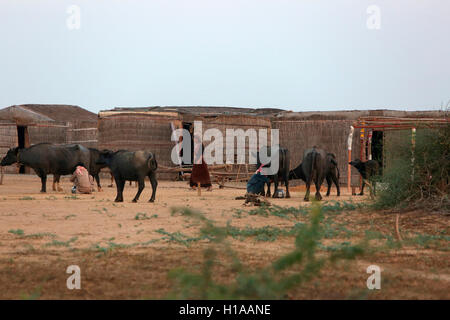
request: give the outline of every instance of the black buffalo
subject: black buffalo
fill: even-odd
[[[340,174],[337,161],[335,155],[332,153],[327,153],[326,164],[326,169],[325,178],[327,182],[328,187],[327,191],[326,196],[329,196],[330,194],[332,183],[334,183],[336,187],[337,191],[337,196],[340,196],[340,188],[339,184]]]
[[[373,177],[378,175],[379,173],[379,164],[377,161],[373,160],[369,160],[365,162],[364,162],[359,159],[354,160],[348,163],[355,167],[363,178],[363,182],[362,184],[361,191],[358,195],[364,195],[364,188],[366,184],[371,184],[373,181]],[[373,185],[373,189],[370,185],[371,193],[375,194],[375,189]]]
[[[286,189],[286,198],[290,198],[289,187],[289,179],[290,159],[290,155],[288,150],[280,147],[281,148],[277,148],[279,153],[279,165],[277,173],[272,175],[268,175],[269,181],[267,184],[268,187],[266,195],[268,197],[270,197],[271,193],[270,189],[271,181],[275,182],[274,183],[274,190],[273,199],[278,197],[277,189],[278,191],[278,185],[280,181],[284,182]],[[262,165],[260,158],[260,151],[257,154],[257,166],[258,168]],[[270,157],[271,155],[271,151],[270,147],[267,147],[267,156]],[[270,167],[272,163],[268,162],[270,163],[264,164],[264,167]]]
[[[304,199],[305,201],[309,201],[310,190],[310,186],[313,181],[316,187],[315,199],[319,200],[323,199],[320,193],[320,188],[327,173],[327,154],[324,150],[314,147],[313,148],[305,150],[302,162],[297,168],[293,170],[288,174],[291,179],[303,179],[306,184],[306,193]]]
[[[340,189],[339,182],[340,174],[337,163],[335,155],[331,153],[326,153],[326,159],[325,170],[323,174],[327,182],[328,187],[327,191],[326,196],[329,196],[330,194],[332,184],[334,183],[337,189],[337,196],[340,196]],[[289,172],[289,180],[300,179],[307,182],[307,176],[303,168],[308,172],[312,171],[310,164],[310,160],[308,155],[307,162],[304,166],[302,161],[299,166]],[[308,201],[307,196],[309,197],[309,192],[305,196],[305,200]],[[311,174],[309,178],[313,178]],[[313,149],[309,149],[310,151]]]
[[[97,149],[93,148],[89,148],[90,156],[89,174],[93,176],[93,177],[96,181],[98,189],[98,191],[102,191],[99,175],[101,169],[106,167],[106,163],[100,164],[99,162],[100,158],[100,154],[101,152]],[[107,151],[109,150],[104,150]]]
[[[133,200],[133,202],[137,202],[141,193],[145,187],[145,177],[148,176],[152,186],[152,195],[149,202],[154,202],[157,188],[156,172],[157,168],[157,162],[155,157],[151,152],[145,151],[137,151],[133,152],[124,150],[114,152],[108,150],[100,151],[100,157],[97,164],[105,165],[109,167],[114,177],[116,183],[117,191],[115,202],[123,202],[123,192],[126,181],[138,181],[138,191]]]
[[[48,174],[53,174],[53,190],[55,190],[55,183],[58,183],[58,191],[63,191],[59,186],[59,180],[61,175],[71,175],[75,170],[77,165],[81,164],[89,170],[90,155],[88,149],[83,146],[78,144],[58,145],[47,143],[40,143],[27,148],[13,148],[8,151],[6,156],[2,160],[0,165],[4,166],[18,163],[32,168],[41,179],[41,192],[46,192],[46,182]]]

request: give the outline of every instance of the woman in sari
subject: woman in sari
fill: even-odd
[[[199,183],[202,188],[207,188],[207,192],[212,190],[212,186],[209,172],[208,167],[206,163],[203,158],[203,146],[199,137],[196,134],[194,137],[194,152],[193,157],[194,159],[192,171],[190,179],[190,185],[195,191]]]

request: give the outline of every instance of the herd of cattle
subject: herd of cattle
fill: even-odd
[[[2,160],[0,166],[7,166],[16,163],[32,168],[41,179],[41,192],[46,192],[47,174],[53,174],[53,190],[62,191],[59,185],[60,175],[71,175],[75,170],[76,166],[83,165],[94,178],[100,192],[101,188],[99,174],[102,168],[109,167],[116,183],[117,191],[115,202],[123,202],[123,192],[126,181],[138,181],[138,190],[132,202],[137,202],[145,186],[145,177],[149,177],[152,188],[152,195],[149,202],[154,202],[157,186],[156,171],[158,166],[155,155],[147,151],[131,151],[123,150],[115,151],[87,148],[79,144],[57,145],[49,143],[40,143],[27,148],[11,148]],[[316,188],[315,200],[321,200],[320,188],[324,180],[327,180],[328,187],[326,195],[330,195],[331,185],[335,184],[338,196],[340,195],[338,163],[334,154],[328,153],[321,149],[314,147],[304,151],[303,162],[294,169],[290,171],[290,160],[289,151],[284,148],[279,148],[279,166],[277,174],[270,176],[269,180],[274,183],[274,190],[273,197],[278,197],[278,183],[283,181],[286,188],[286,198],[290,198],[289,189],[289,180],[300,179],[305,181],[306,187],[305,201],[309,201],[310,187],[313,182]],[[364,181],[377,173],[378,169],[378,162],[371,160],[363,162],[358,159],[349,163],[360,171]],[[266,196],[271,196],[269,181]],[[260,166],[259,152],[257,156],[258,167]],[[360,194],[364,193],[364,182]]]
[[[53,190],[61,190],[59,183],[61,175],[71,175],[75,170],[78,165],[84,166],[97,182],[98,189],[101,190],[99,175],[101,168],[109,167],[116,182],[117,190],[116,202],[123,202],[123,191],[126,181],[138,181],[138,191],[133,201],[136,202],[145,186],[145,177],[148,176],[151,183],[153,192],[149,201],[153,202],[155,199],[157,184],[156,175],[157,164],[155,156],[151,153],[146,151],[140,151],[132,152],[124,150],[120,150],[115,152],[108,150],[99,151],[93,148],[87,148],[79,144],[57,145],[49,143],[40,143],[27,148],[18,149],[18,147],[10,149],[0,163],[1,167],[17,163],[32,168],[41,179],[41,192],[46,192],[46,183],[48,174],[53,174]]]

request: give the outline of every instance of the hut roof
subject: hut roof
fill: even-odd
[[[352,120],[356,120],[363,117],[385,117],[408,118],[440,118],[445,117],[445,112],[437,110],[431,111],[402,111],[382,109],[376,110],[355,110],[333,111],[303,112],[286,112],[275,115],[275,121],[280,120]]]
[[[445,113],[439,110],[429,111],[402,111],[382,109],[374,110],[358,110],[326,111],[296,112],[275,108],[249,108],[227,107],[201,106],[152,106],[148,107],[117,107],[111,110],[106,110],[100,111],[99,116],[102,117],[121,114],[148,114],[171,115],[173,116],[182,114],[203,116],[226,115],[245,115],[265,117],[271,117],[274,121],[281,120],[356,120],[362,117],[390,117],[413,118],[438,118],[445,117]]]
[[[111,110],[106,110],[100,111],[99,115],[100,117],[124,113],[144,113],[155,114],[159,113],[164,114],[175,113],[179,114],[202,115],[206,115],[210,116],[215,115],[243,115],[266,116],[272,116],[286,111],[281,109],[269,108],[256,108],[258,109],[250,108],[226,107],[202,106],[152,106],[150,107],[118,107]]]
[[[82,121],[97,121],[97,115],[78,106],[70,105],[52,105],[30,104],[26,104],[24,105],[15,105],[0,110],[0,119],[4,120],[8,120],[23,124],[33,123],[45,121],[65,122],[69,122],[73,120]]]

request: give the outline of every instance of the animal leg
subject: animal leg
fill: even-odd
[[[47,174],[45,172],[41,172],[40,174],[41,182],[41,191],[39,192],[43,193],[46,193],[46,188]]]
[[[114,179],[113,175],[112,174],[111,172],[111,181],[110,185],[107,186],[109,187],[113,187]]]
[[[122,179],[118,179],[116,176],[115,178],[117,190],[117,192],[116,199],[113,201],[118,202],[123,202],[123,193],[125,182],[126,181]]]
[[[279,184],[278,177],[279,176],[275,175],[274,180],[274,192],[272,197],[274,198],[278,198],[278,192],[277,192]]]
[[[332,177],[332,179],[337,189],[337,196],[340,196],[340,189],[339,182],[337,176],[333,174]]]
[[[94,175],[94,179],[95,179],[97,184],[98,192],[102,192],[102,188],[101,188],[99,175],[98,173]]]
[[[326,196],[329,196],[330,194],[332,183],[332,181],[330,180],[332,180],[328,174],[326,178],[327,184],[327,191]]]
[[[138,189],[137,194],[136,194],[134,199],[131,201],[136,202],[137,202],[140,196],[140,195],[145,187],[145,182],[144,177],[139,177],[138,182]]]
[[[56,179],[57,189],[58,192],[64,191],[63,189],[60,185],[60,175],[56,175]],[[55,177],[54,178],[55,180]]]
[[[314,182],[315,182],[316,191],[315,195],[315,199],[318,201],[322,200],[322,197],[320,191],[321,185],[323,181],[323,179],[321,179],[318,177],[317,177]]]
[[[270,191],[271,187],[271,182],[269,182],[271,181],[267,182],[267,186],[268,188],[266,193],[266,197],[270,197],[271,195],[271,189]]]
[[[310,189],[310,184],[311,184],[310,182],[306,182],[306,191],[304,199],[304,201],[309,201]]]
[[[289,187],[289,172],[287,169],[284,175],[284,181],[286,189],[286,198],[290,198]]]
[[[150,181],[152,186],[152,195],[149,201],[150,202],[154,202],[156,194],[156,191],[158,183],[156,179],[156,175],[155,172],[152,172],[149,176]]]
[[[364,196],[364,188],[366,183],[364,178],[363,181],[361,191],[358,195],[362,196],[363,194]]]

